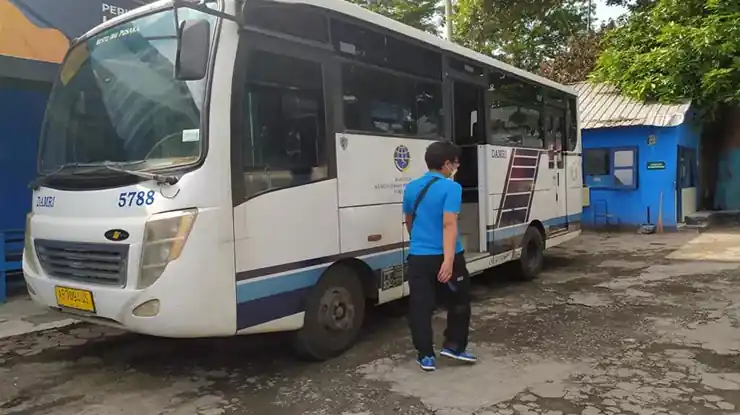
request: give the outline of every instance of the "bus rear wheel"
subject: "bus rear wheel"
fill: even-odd
[[[519,274],[523,280],[528,281],[535,279],[541,270],[544,262],[544,254],[545,244],[544,237],[540,231],[534,226],[530,226],[527,230],[522,240],[522,252],[519,261]]]
[[[358,275],[352,268],[339,264],[331,267],[326,271],[312,291],[307,301],[303,328],[295,333],[293,347],[298,357],[306,360],[321,361],[336,357],[348,349],[356,342],[363,324],[365,312],[365,298],[362,286]]]

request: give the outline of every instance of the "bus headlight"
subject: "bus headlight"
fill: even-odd
[[[26,216],[25,228],[24,235],[24,256],[27,268],[34,274],[38,274],[39,272],[38,264],[32,242],[31,231],[31,221],[34,214],[33,212],[29,212]]]
[[[169,212],[152,216],[146,223],[144,242],[142,250],[140,273],[138,284],[139,289],[147,288],[155,282],[161,275],[169,262],[177,259],[180,255],[191,230],[197,215],[197,209],[190,209],[181,211]]]

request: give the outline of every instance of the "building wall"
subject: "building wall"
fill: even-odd
[[[740,109],[734,108],[727,111],[724,124],[718,137],[710,137],[710,139],[716,140],[719,148],[719,155],[717,159],[717,180],[714,204],[714,208],[720,210],[740,210]]]
[[[140,5],[145,1],[127,0],[58,0],[54,1],[44,0],[0,0],[0,55],[22,59],[55,63],[61,62],[72,38],[84,34],[87,30],[108,19]]]
[[[678,128],[679,132],[678,137],[678,145],[684,146],[697,149],[699,152],[701,143],[700,142],[702,131],[701,125],[695,120],[681,124]]]
[[[59,66],[69,46],[71,40],[104,21],[148,2],[147,0],[0,0],[0,179],[0,229],[24,228],[25,214],[30,210],[31,192],[26,185],[35,177],[37,145],[47,99]]]
[[[632,189],[598,188],[594,187],[589,188],[590,198],[590,206],[584,208],[583,221],[585,225],[600,226],[604,224],[604,219],[595,215],[607,212],[613,216],[609,223],[627,226],[638,226],[647,222],[649,207],[650,223],[657,224],[660,201],[662,193],[662,211],[661,215],[664,227],[676,226],[677,205],[676,188],[678,153],[678,144],[698,149],[700,132],[687,123],[677,127],[653,127],[645,126],[591,129],[582,131],[582,139],[584,152],[589,149],[612,149],[619,148],[636,150],[635,170],[637,175],[636,188]],[[665,164],[663,169],[647,169],[650,162],[659,162]],[[584,165],[584,176],[587,186],[594,182],[585,177],[586,169]],[[656,139],[648,140],[652,134]]]
[[[0,192],[3,196],[0,200],[0,229],[23,229],[25,221],[25,214],[31,209],[31,193],[27,185],[35,176],[36,167],[37,139],[39,135],[49,91],[46,85],[28,82],[16,83],[10,86],[0,81],[0,127],[2,131],[0,137]],[[18,117],[18,110],[22,111],[22,117]]]

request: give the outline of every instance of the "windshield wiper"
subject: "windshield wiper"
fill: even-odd
[[[161,175],[153,173],[135,170],[126,169],[123,163],[115,163],[107,161],[103,163],[103,167],[104,167],[112,171],[129,174],[134,176],[156,181],[159,185],[173,185],[179,182],[179,178],[173,175]],[[136,164],[134,163],[125,163],[128,164]]]
[[[64,170],[69,168],[92,167],[97,164],[85,163],[79,163],[75,162],[73,163],[69,163],[63,164],[54,170],[50,172],[40,176],[29,183],[28,187],[33,190],[37,190],[40,186],[46,183],[48,179],[59,174]],[[77,171],[72,171],[71,174],[75,174],[80,173]]]
[[[73,168],[87,167],[91,168],[82,171],[74,170],[68,173],[74,175],[89,172],[98,169],[102,167],[115,172],[123,173],[155,181],[159,184],[174,185],[180,180],[176,176],[168,175],[163,175],[126,169],[124,165],[138,164],[142,162],[117,163],[106,161],[102,163],[67,163],[60,166],[54,170],[37,178],[29,183],[28,187],[36,191],[40,186],[48,182],[49,179],[57,175],[66,169]]]

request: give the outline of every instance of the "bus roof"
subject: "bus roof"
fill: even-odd
[[[577,92],[574,88],[557,83],[548,79],[528,72],[459,45],[442,38],[396,21],[344,0],[269,0],[277,3],[296,4],[305,4],[330,10],[380,26],[408,37],[417,39],[446,51],[452,52],[487,65],[491,66],[543,85],[577,96]]]
[[[321,8],[359,19],[390,30],[405,36],[416,39],[440,49],[460,55],[467,58],[510,73],[548,87],[553,88],[577,97],[577,91],[572,87],[560,84],[550,80],[515,67],[493,58],[474,51],[434,35],[401,23],[344,0],[269,0],[277,3],[292,4],[302,4]],[[148,13],[165,7],[172,4],[172,0],[160,0],[141,7],[107,21],[85,33],[81,38],[86,38],[100,31],[114,26],[135,16]],[[226,10],[231,9],[227,5]]]

